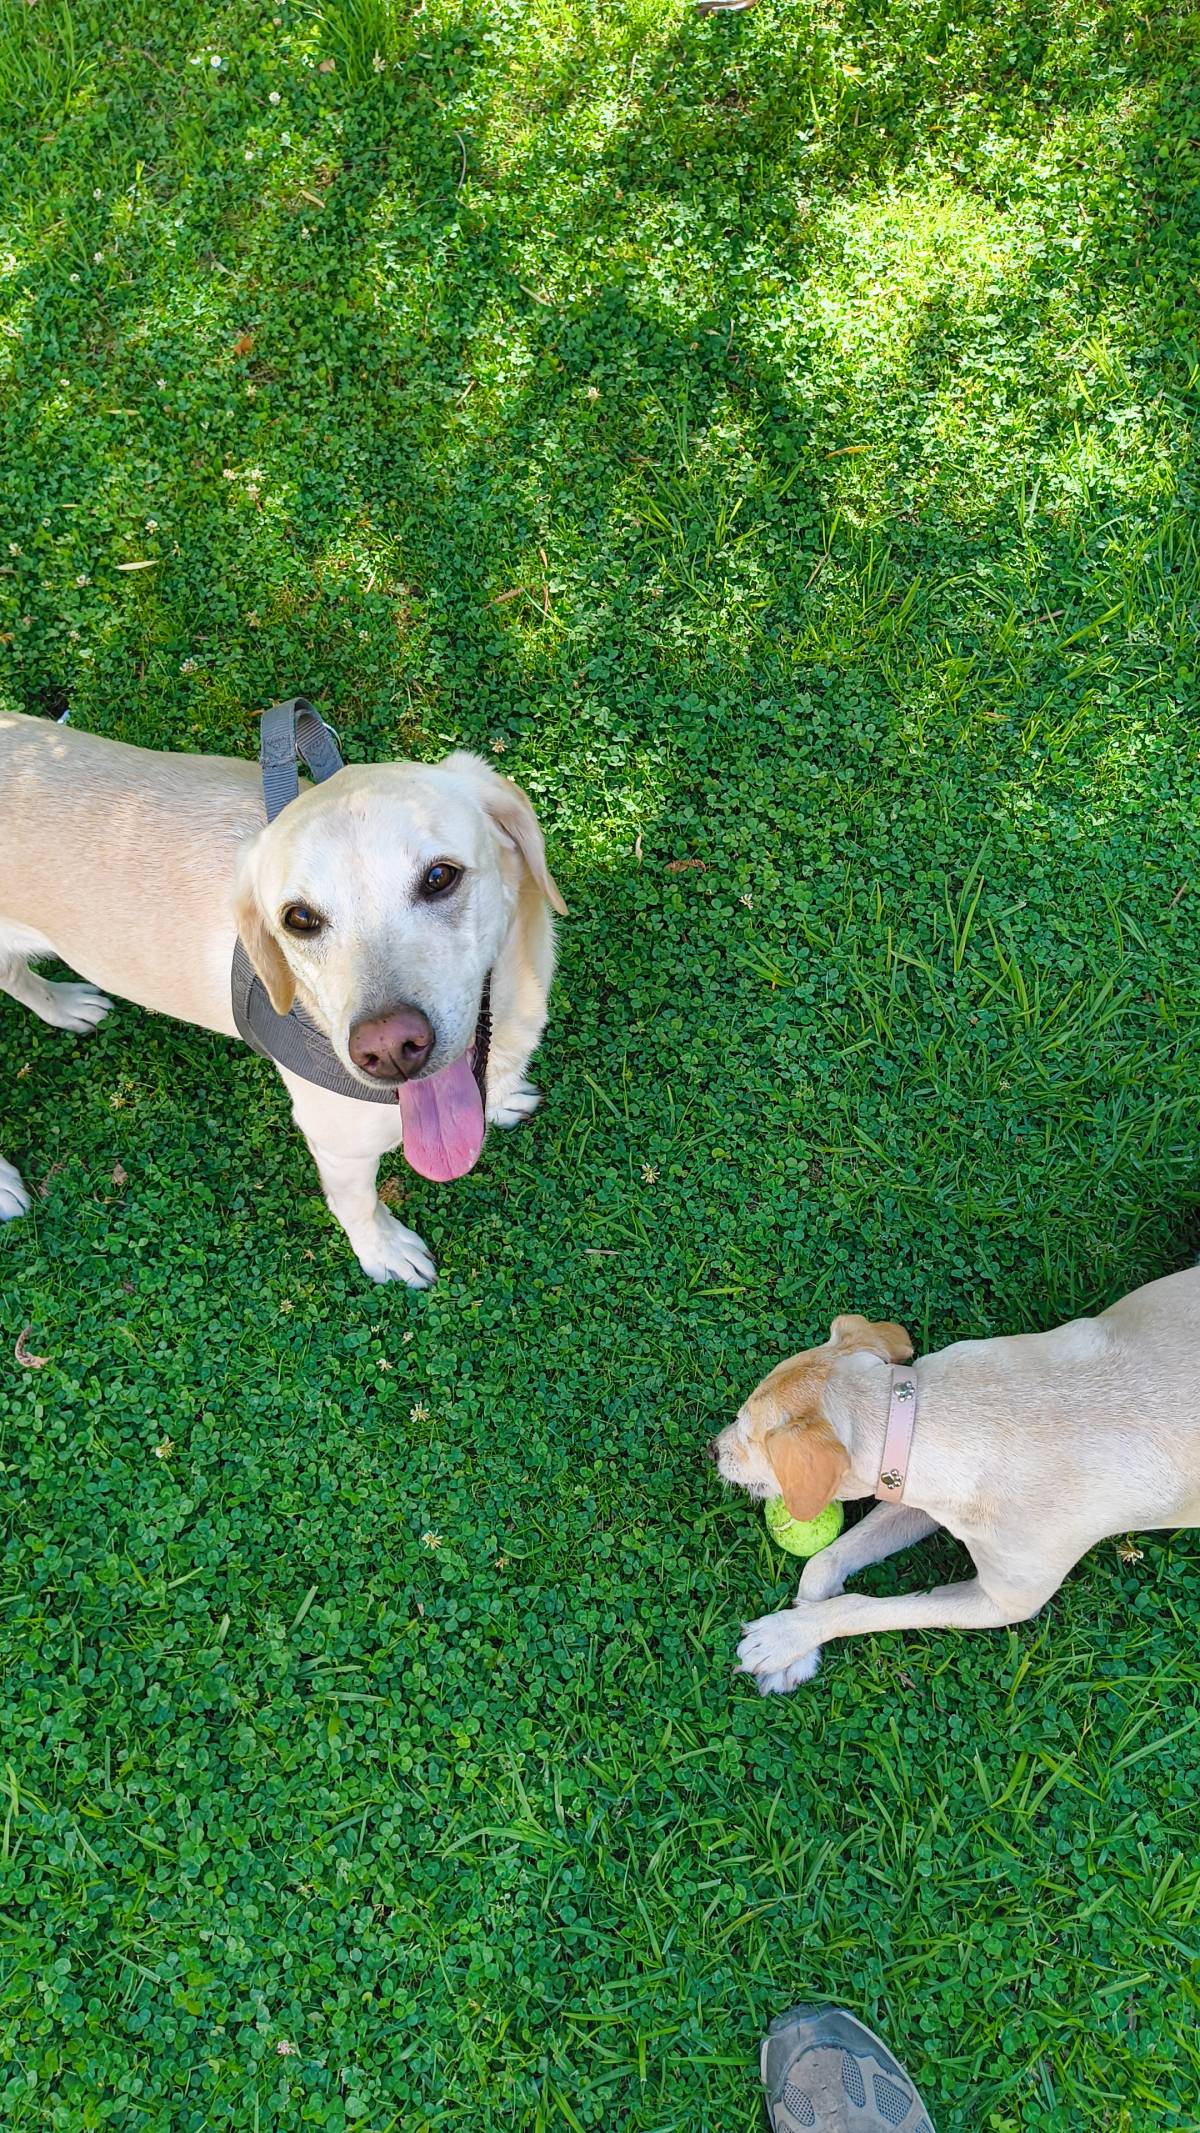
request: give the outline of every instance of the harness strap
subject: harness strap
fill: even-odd
[[[323,782],[344,767],[336,736],[306,697],[297,697],[274,705],[262,715],[260,730],[260,757],[266,817],[268,824],[299,794],[298,755],[302,757],[315,782]]]

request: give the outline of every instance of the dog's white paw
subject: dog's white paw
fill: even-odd
[[[78,1033],[86,1033],[95,1028],[113,1006],[111,1000],[92,985],[80,982],[58,982],[46,984],[46,1000],[42,1011],[43,1019],[53,1027]]]
[[[0,1223],[16,1219],[28,1212],[31,1205],[31,1197],[18,1171],[11,1163],[0,1157]]]
[[[820,1660],[820,1648],[785,1669],[776,1672],[756,1675],[756,1685],[761,1695],[780,1694],[788,1693],[803,1683],[812,1679],[818,1671]]]
[[[363,1271],[375,1282],[400,1281],[413,1288],[428,1288],[436,1278],[436,1266],[422,1239],[380,1208],[370,1229],[363,1237],[352,1236],[351,1240]]]
[[[784,1693],[816,1674],[820,1658],[820,1644],[806,1638],[803,1626],[803,1610],[793,1607],[765,1616],[745,1625],[737,1651],[742,1671],[754,1675],[761,1693]]]
[[[511,1128],[523,1122],[533,1115],[541,1100],[540,1090],[528,1080],[521,1080],[505,1095],[504,1099],[488,1110],[488,1122],[504,1128]]]

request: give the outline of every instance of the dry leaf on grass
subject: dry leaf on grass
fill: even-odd
[[[25,1369],[39,1369],[45,1366],[49,1359],[48,1357],[31,1353],[26,1347],[26,1342],[32,1330],[32,1326],[27,1324],[21,1330],[14,1348],[15,1360]]]

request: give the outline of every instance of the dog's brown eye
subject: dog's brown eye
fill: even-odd
[[[301,936],[312,937],[322,930],[325,922],[319,914],[303,903],[298,903],[287,906],[283,913],[283,925],[291,933]]]
[[[462,869],[448,862],[436,862],[426,870],[421,883],[421,895],[428,899],[438,898],[445,895],[455,886],[461,877]]]

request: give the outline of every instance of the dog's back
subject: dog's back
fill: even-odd
[[[8,714],[0,716],[0,954],[55,954],[96,985],[148,1007],[233,1034],[227,972],[234,939],[232,886],[238,848],[264,821],[255,765],[227,758],[165,753],[138,748],[39,719]]]

